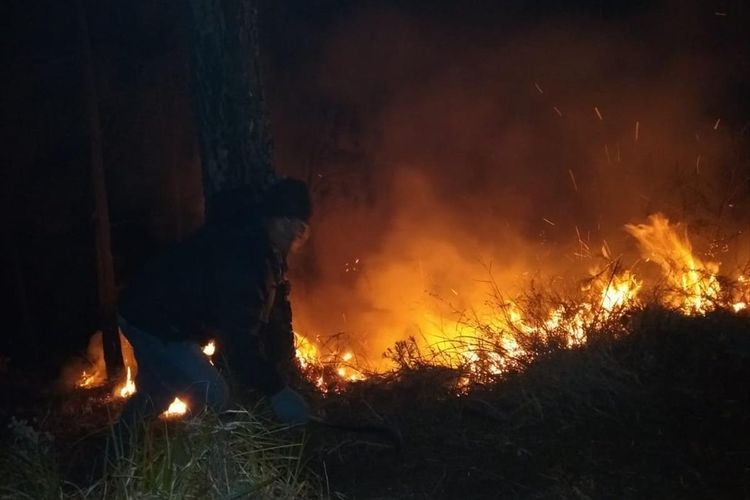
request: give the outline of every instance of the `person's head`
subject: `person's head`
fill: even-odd
[[[307,185],[302,181],[289,178],[282,178],[274,182],[264,193],[259,204],[259,212],[266,222],[266,227],[270,241],[276,250],[286,255],[290,250],[294,250],[303,243],[308,233],[308,224],[311,213],[311,203]]]

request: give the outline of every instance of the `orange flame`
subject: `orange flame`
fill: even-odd
[[[553,335],[570,347],[584,344],[591,327],[617,318],[640,304],[639,295],[645,284],[632,269],[617,271],[618,261],[602,271],[591,272],[594,276],[582,289],[579,297],[562,305],[550,306],[546,312],[536,311],[532,316],[515,302],[507,301],[501,306],[480,299],[477,291],[444,286],[469,313],[460,312],[452,319],[417,302],[408,311],[418,331],[418,343],[430,350],[433,363],[462,368],[464,374],[456,381],[456,392],[464,393],[481,378],[504,373],[513,359],[529,354],[519,343],[518,335],[545,340]],[[657,214],[649,218],[648,224],[626,225],[626,230],[638,240],[644,255],[656,263],[672,289],[663,296],[664,303],[686,314],[704,314],[717,306],[738,312],[746,309],[750,291],[747,278],[737,277],[735,299],[731,302],[724,297],[717,276],[719,264],[703,261],[694,254],[686,232],[682,232],[662,215]],[[297,334],[297,356],[303,368],[329,362],[333,368],[333,372],[311,372],[311,378],[318,387],[326,388],[332,377],[344,382],[361,359],[355,358],[348,350],[341,356],[338,351],[323,349]],[[420,287],[399,283],[398,289],[404,293],[419,292]],[[609,246],[606,242],[601,253],[607,260],[611,260]],[[409,273],[398,271],[383,280],[389,280]]]
[[[704,314],[715,308],[720,291],[720,286],[716,277],[719,267],[716,263],[704,262],[693,254],[686,230],[679,231],[678,226],[673,226],[665,216],[659,213],[649,216],[649,224],[628,224],[624,228],[638,240],[643,256],[659,265],[672,289],[664,296],[667,304],[680,310],[686,314]]]
[[[103,385],[106,381],[106,368],[104,364],[101,337],[101,333],[97,332],[92,338],[89,345],[88,354],[92,361],[93,368],[89,370],[83,370],[75,384],[79,388],[88,388]],[[125,380],[116,386],[112,393],[115,398],[128,398],[137,392],[137,388],[133,378],[137,372],[137,365],[132,348],[126,337],[120,334],[120,338],[126,370]],[[184,415],[188,409],[187,404],[177,397],[161,415],[165,418],[174,418]],[[210,358],[216,353],[215,341],[211,340],[201,349],[203,353]]]
[[[131,367],[127,367],[126,379],[122,386],[121,386],[115,390],[115,394],[122,398],[127,398],[135,394],[136,390],[136,386],[132,378],[131,373]]]
[[[180,399],[181,398],[176,397],[170,405],[167,410],[162,413],[162,417],[167,419],[172,418],[176,418],[182,416],[186,413],[188,408],[187,404]]]

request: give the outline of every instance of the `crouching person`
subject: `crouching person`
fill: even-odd
[[[253,204],[243,190],[229,192],[216,202],[216,216],[192,237],[177,244],[147,264],[122,293],[119,306],[121,330],[132,345],[138,366],[136,381],[137,393],[125,404],[117,428],[133,429],[140,421],[157,416],[166,409],[176,395],[185,400],[192,412],[198,412],[207,407],[218,412],[230,402],[230,389],[255,388],[267,396],[278,419],[287,424],[305,424],[309,418],[308,406],[302,397],[285,383],[284,366],[290,366],[294,353],[286,258],[305,238],[311,209],[308,189],[302,181],[281,178],[267,190],[258,204]],[[217,369],[201,351],[208,338],[214,338],[218,349]]]

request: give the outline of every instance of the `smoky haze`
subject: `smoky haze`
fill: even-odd
[[[510,294],[522,289],[532,278],[581,277],[603,260],[599,249],[605,244],[629,266],[639,257],[636,247],[622,227],[657,211],[688,226],[697,249],[710,253],[712,240],[731,241],[731,249],[712,257],[728,265],[748,258],[748,243],[737,233],[748,226],[748,164],[739,131],[747,117],[740,114],[735,83],[747,74],[745,54],[734,45],[737,20],[713,8],[668,3],[606,21],[589,16],[529,19],[518,25],[496,13],[497,23],[485,20],[473,29],[450,19],[384,7],[355,9],[327,30],[317,55],[275,92],[289,100],[274,115],[281,170],[311,179],[317,204],[310,245],[295,263],[295,327],[307,335],[349,334],[362,351],[375,356],[397,339],[423,335],[425,324],[486,303],[488,279]]]

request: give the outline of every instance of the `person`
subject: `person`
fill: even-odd
[[[285,382],[283,367],[293,359],[294,348],[286,264],[287,254],[298,247],[307,233],[311,204],[306,183],[285,177],[272,184],[264,193],[259,203],[253,203],[245,189],[226,192],[216,200],[212,218],[192,237],[174,246],[148,263],[123,291],[119,303],[119,321],[121,330],[132,346],[138,369],[135,381],[137,391],[124,406],[118,424],[131,428],[140,421],[158,415],[166,409],[176,395],[185,400],[193,413],[206,408],[219,412],[228,405],[231,389],[256,388],[266,395],[277,418],[286,424],[306,424],[310,415],[306,401]],[[202,352],[202,347],[210,337],[215,341],[223,375]]]

